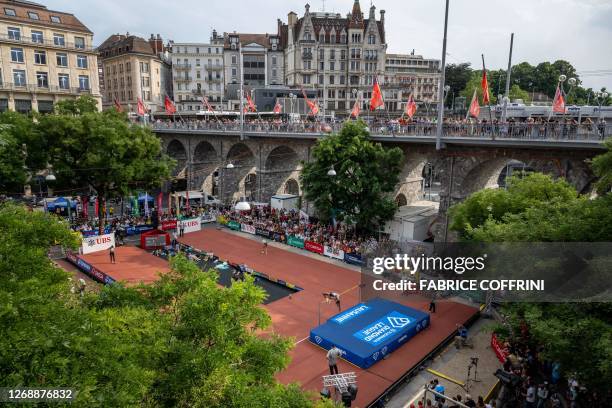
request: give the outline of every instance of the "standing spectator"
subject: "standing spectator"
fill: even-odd
[[[548,386],[548,382],[544,382],[543,384],[540,384],[537,390],[537,408],[544,408],[548,399],[549,393]]]
[[[476,403],[472,398],[470,394],[466,394],[465,399],[466,397],[466,400],[464,404],[465,405],[471,408],[475,408],[476,407]]]
[[[326,356],[327,357],[330,373],[331,375],[338,374],[337,360],[342,354],[342,352],[334,345],[333,344],[331,348],[328,352]]]
[[[429,306],[429,312],[434,313],[436,312],[436,297],[435,292],[431,299]]]
[[[185,228],[184,223],[183,221],[179,221],[179,237],[183,237],[184,236],[184,232]]]
[[[460,395],[456,395],[456,397],[454,398],[456,402],[461,403],[462,401],[462,396]],[[461,407],[457,404],[455,404],[449,407],[450,408],[457,408]]]
[[[531,380],[528,380],[527,387],[527,389],[525,393],[525,399],[524,408],[535,408],[536,406],[536,389]]]
[[[109,254],[111,263],[114,264],[116,263],[115,251],[115,247],[116,246],[112,245],[109,250]]]

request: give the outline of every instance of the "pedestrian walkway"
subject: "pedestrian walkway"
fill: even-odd
[[[445,396],[454,397],[459,394],[464,399],[468,392],[475,401],[480,396],[486,397],[498,380],[493,374],[501,365],[490,345],[491,334],[486,326],[490,324],[491,320],[480,318],[469,328],[469,336],[475,348],[464,348],[457,350],[452,342],[436,357],[405,385],[401,386],[385,405],[386,408],[407,408],[413,400],[416,407],[416,401],[423,396],[423,386],[435,378],[445,387]],[[470,369],[470,381],[467,381],[468,375],[468,368],[473,357],[478,357],[477,372],[473,366]],[[463,387],[456,383],[467,384]],[[428,398],[432,398],[431,394]]]

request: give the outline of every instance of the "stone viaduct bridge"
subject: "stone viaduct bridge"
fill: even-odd
[[[403,170],[393,195],[399,205],[405,205],[422,199],[425,166],[432,166],[440,183],[440,216],[445,218],[446,210],[472,193],[485,188],[496,188],[500,172],[513,160],[520,161],[530,168],[556,177],[564,177],[582,193],[589,192],[594,176],[587,161],[605,150],[602,144],[603,133],[551,134],[546,137],[525,132],[490,135],[471,132],[445,130],[442,149],[435,150],[435,130],[415,129],[415,131],[395,134],[372,132],[372,139],[386,146],[402,148],[404,155]],[[310,161],[312,149],[319,138],[325,137],[324,133],[288,129],[236,128],[184,127],[163,125],[154,127],[154,132],[161,138],[164,150],[178,162],[174,176],[185,179],[189,189],[200,190],[216,195],[225,203],[243,197],[259,202],[268,202],[271,196],[278,193],[301,194],[300,175],[302,163]]]

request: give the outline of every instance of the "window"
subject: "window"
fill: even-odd
[[[76,37],[74,38],[75,42],[75,48],[80,49],[84,49],[85,47],[85,39],[82,37]]]
[[[342,85],[346,84],[345,83],[345,77],[344,75],[340,75],[339,82]]]
[[[123,73],[123,65],[121,62],[119,65],[119,73]]]
[[[313,40],[312,39],[311,33],[309,32],[305,32],[304,35],[304,40],[309,41]]]
[[[278,69],[274,68],[272,70],[272,77],[275,78],[277,77],[277,70]]]
[[[311,82],[311,75],[303,75],[303,83],[306,84],[310,84]]]
[[[11,48],[11,60],[12,62],[16,62],[23,63],[24,61],[24,56],[23,49],[21,48]]]
[[[340,58],[341,60],[345,60],[346,58],[346,50],[342,49],[341,52]]]
[[[332,43],[336,43],[336,35],[337,34],[333,33],[331,34],[330,35],[330,42]]]
[[[277,65],[277,58],[276,56],[272,56],[271,62],[272,60],[272,65]]]
[[[43,43],[44,41],[43,32],[39,31],[32,30],[31,33],[32,42],[35,43]]]
[[[346,65],[345,61],[341,61],[340,64],[340,69],[341,71],[345,71],[346,69]]]
[[[8,38],[11,40],[19,40],[21,39],[20,30],[19,28],[12,27],[8,27]]]
[[[39,20],[39,15],[37,13],[33,12],[29,12],[27,13],[29,17],[29,18],[35,20]]]
[[[196,71],[196,78],[199,79],[201,78],[201,73],[198,69],[198,71]]]
[[[37,64],[42,65],[46,65],[46,52],[44,51],[35,50],[34,53],[34,63]]]
[[[200,51],[199,47],[196,47],[196,54],[199,54],[200,52]]]
[[[79,78],[79,89],[82,90],[88,90],[90,89],[89,84],[89,76],[85,75],[80,75]]]
[[[4,8],[4,11],[5,15],[10,16],[16,16],[16,13],[14,9],[10,8]]]
[[[65,46],[65,38],[63,34],[60,34],[54,33],[53,37],[54,39],[54,45],[59,46]]]
[[[329,84],[332,85],[335,83],[335,77],[334,75],[330,75],[329,80]]]
[[[335,69],[335,63],[334,61],[330,61],[329,66],[330,66],[329,70],[330,68],[330,71],[334,71]]]
[[[131,69],[131,64],[130,62],[126,62],[125,68],[126,66],[126,72],[129,72]]]
[[[140,63],[140,71],[143,73],[148,73],[149,71],[149,63],[141,62]],[[186,61],[185,63],[187,63]]]
[[[77,67],[85,69],[88,68],[88,63],[87,56],[85,55],[77,55]]]
[[[374,34],[370,34],[368,37],[368,44],[376,44],[376,36]]]
[[[53,14],[50,18],[51,22],[56,23],[61,23],[61,20],[59,16],[54,16]]]
[[[232,77],[236,77],[237,75],[237,69],[234,67],[231,72]]]
[[[325,52],[323,51],[325,51],[322,47],[319,51],[319,58],[320,60],[324,60],[325,56]]]
[[[68,74],[58,74],[58,84],[60,89],[69,89],[70,85],[69,76]]]
[[[310,60],[307,60],[303,61],[303,69],[306,70],[310,70],[311,68],[311,62]]]
[[[324,83],[324,77],[323,75],[319,75],[318,79],[318,83],[321,85],[325,84]]]
[[[232,55],[231,59],[231,63],[233,64],[237,64],[237,57],[236,55]]]
[[[320,61],[319,64],[319,70],[323,71],[325,69],[324,64],[325,64],[324,61]]]
[[[40,88],[47,88],[49,87],[48,80],[48,73],[44,72],[38,72],[36,73],[37,81],[37,86]]]
[[[17,86],[25,86],[26,84],[26,77],[25,70],[13,70],[13,81],[16,87]]]
[[[200,67],[201,63],[201,60],[200,59],[196,59],[196,67]]]

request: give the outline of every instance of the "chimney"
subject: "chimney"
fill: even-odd
[[[380,10],[380,21],[382,26],[384,27],[385,17],[385,10]]]
[[[297,22],[297,15],[296,13],[291,11],[292,12],[288,13],[288,26],[291,27],[295,26],[295,25]]]

